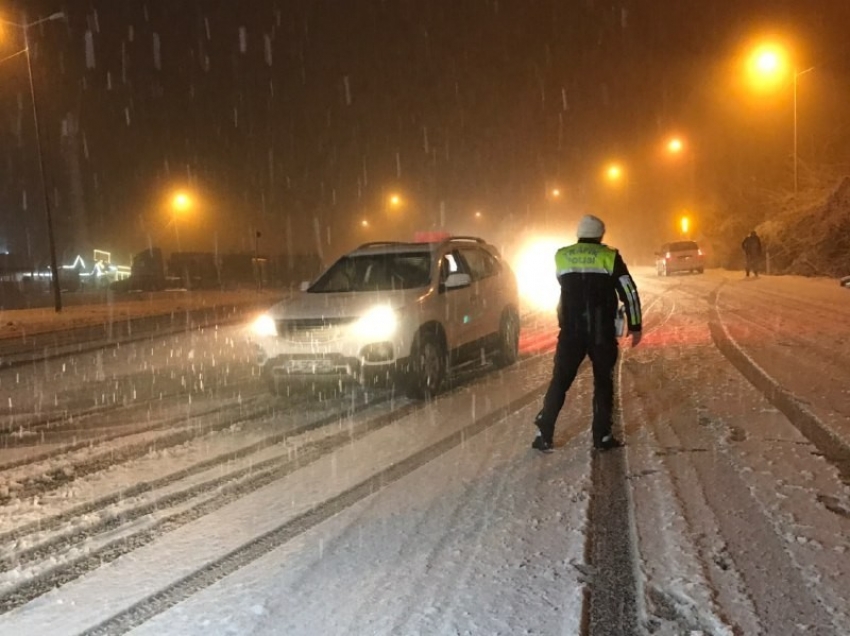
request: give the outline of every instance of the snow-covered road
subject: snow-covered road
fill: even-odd
[[[623,350],[618,371],[618,401],[626,448],[599,456],[589,453],[590,369],[584,366],[558,422],[555,453],[541,456],[528,447],[550,368],[554,329],[552,317],[527,314],[521,362],[503,371],[467,370],[436,401],[424,405],[382,393],[349,392],[322,400],[306,397],[277,401],[263,394],[236,329],[205,330],[0,372],[5,446],[0,459],[0,634],[655,634],[850,634],[850,452],[850,293],[835,282],[772,276],[753,281],[725,271],[659,280],[645,270],[638,278],[646,312],[645,337],[639,348]]]

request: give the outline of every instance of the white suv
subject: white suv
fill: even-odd
[[[430,397],[439,392],[451,364],[489,357],[502,367],[514,363],[518,356],[520,321],[516,278],[495,247],[476,237],[452,237],[441,241],[426,243],[368,243],[343,256],[300,293],[277,304],[253,323],[251,339],[259,366],[272,391],[279,394],[288,384],[351,380],[363,383],[400,382],[409,397]]]

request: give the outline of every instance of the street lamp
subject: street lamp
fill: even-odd
[[[798,79],[803,75],[813,71],[816,67],[811,67],[799,71],[788,62],[789,55],[783,46],[773,43],[768,43],[755,48],[752,52],[749,59],[750,74],[756,87],[761,89],[774,87],[790,73],[793,86],[793,166],[794,198],[796,202],[798,191]]]
[[[690,195],[692,198],[696,196],[696,169],[695,156],[691,145],[683,137],[675,136],[668,139],[665,146],[666,153],[676,160],[680,160],[684,162],[688,171],[688,175]]]
[[[186,193],[181,191],[174,194],[172,201],[172,206],[175,212],[186,212],[192,205],[192,198]]]
[[[667,149],[670,154],[678,154],[682,152],[684,145],[681,139],[677,137],[674,137],[669,140],[667,145]]]
[[[605,175],[607,179],[611,182],[617,182],[621,179],[623,175],[623,171],[620,165],[616,164],[612,164],[607,167]]]
[[[64,12],[56,12],[44,18],[31,22],[27,22],[25,13],[21,24],[1,19],[0,23],[21,29],[24,39],[24,47],[23,52],[26,56],[28,75],[32,106],[34,126],[39,164],[41,185],[46,218],[50,260],[52,274],[51,283],[54,299],[54,306],[57,313],[61,312],[62,306],[61,294],[52,215],[47,187],[45,164],[41,144],[36,94],[34,82],[28,32],[30,28],[44,22],[64,19]]]
[[[767,42],[759,45],[752,49],[747,60],[748,73],[753,87],[759,90],[772,91],[780,84],[788,69],[788,55],[785,47],[774,42]]]
[[[176,245],[178,251],[181,249],[179,235],[179,224],[178,217],[186,214],[194,205],[194,201],[191,195],[184,191],[176,191],[171,198],[171,203],[172,217],[171,221],[174,225]]]
[[[793,71],[793,160],[794,182],[794,198],[796,203],[798,188],[798,78],[803,75],[812,71],[815,67],[810,67],[802,71]]]

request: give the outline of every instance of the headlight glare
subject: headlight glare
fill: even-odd
[[[251,330],[254,335],[261,337],[273,336],[277,335],[277,328],[274,320],[269,314],[263,314],[255,319],[251,326]]]
[[[374,340],[390,338],[397,328],[397,317],[394,311],[388,306],[379,306],[371,309],[358,320],[354,325],[356,334],[363,338]]]

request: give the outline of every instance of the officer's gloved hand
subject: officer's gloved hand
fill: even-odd
[[[633,348],[637,346],[640,342],[642,338],[642,332],[638,330],[636,331],[630,331],[629,334],[631,337],[631,347]]]

